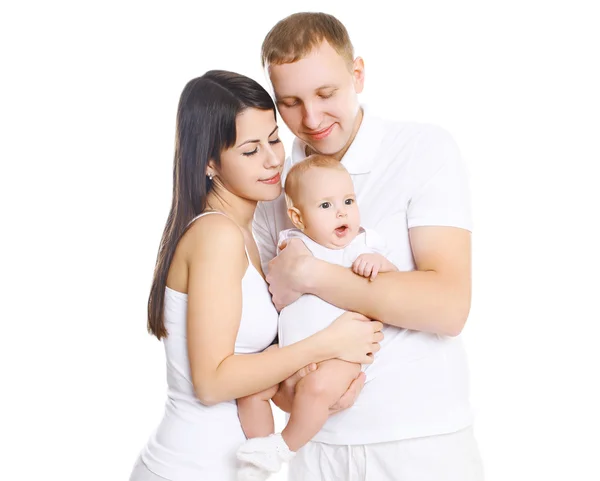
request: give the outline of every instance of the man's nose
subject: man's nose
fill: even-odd
[[[318,110],[313,104],[305,103],[303,110],[303,122],[306,127],[310,130],[318,130],[321,124],[321,114]]]

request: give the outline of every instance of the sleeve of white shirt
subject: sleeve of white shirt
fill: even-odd
[[[267,265],[277,254],[277,232],[275,227],[271,225],[274,221],[273,207],[271,202],[259,202],[256,209],[253,224],[253,233],[259,252],[263,272],[267,274]]]
[[[413,172],[416,182],[414,191],[409,202],[407,213],[408,228],[420,226],[446,226],[457,227],[472,231],[470,192],[467,172],[458,148],[451,135],[441,128],[430,126],[423,134],[419,140],[413,155]]]

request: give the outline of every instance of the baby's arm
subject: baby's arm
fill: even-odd
[[[270,403],[270,399],[274,396],[278,389],[278,384],[264,391],[252,395],[237,399],[238,416],[240,420],[244,433],[247,438],[264,437],[274,433],[274,421]]]
[[[365,253],[367,254],[362,254],[357,257],[352,266],[353,272],[364,277],[368,277],[372,282],[376,277],[379,272],[387,272],[398,271],[395,265],[390,262],[387,258],[380,254],[376,253]]]

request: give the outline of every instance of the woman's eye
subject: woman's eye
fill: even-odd
[[[274,145],[281,142],[282,141],[278,138],[276,139],[268,142],[271,144]]]
[[[241,154],[248,157],[256,154],[257,152],[258,154],[258,147],[256,147],[253,151],[247,152],[243,152],[245,153]]]
[[[319,97],[323,99],[327,99],[331,98],[334,94],[333,90],[332,92],[325,94],[326,93],[320,94],[319,93]]]
[[[331,205],[329,202],[325,202],[319,205],[321,206],[318,207],[325,209],[327,209],[332,206]]]

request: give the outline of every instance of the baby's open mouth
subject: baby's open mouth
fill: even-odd
[[[336,228],[335,231],[336,235],[340,237],[346,235],[349,229],[348,225],[345,224],[341,226]]]

